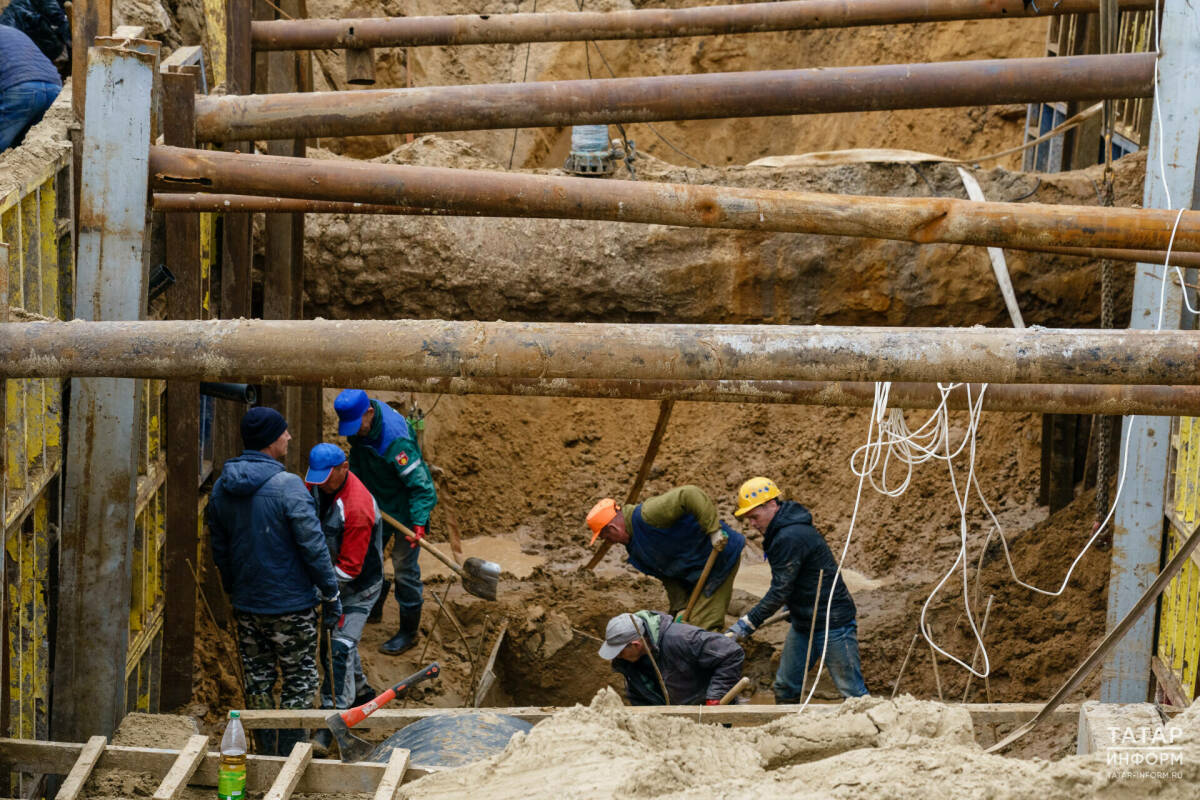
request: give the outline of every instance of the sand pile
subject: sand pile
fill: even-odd
[[[1025,761],[984,753],[972,739],[970,718],[964,710],[906,697],[893,701],[867,697],[847,702],[829,715],[798,714],[761,727],[730,729],[679,719],[630,714],[610,690],[603,690],[590,705],[561,712],[513,740],[502,755],[460,769],[428,776],[405,786],[406,798],[452,798],[485,788],[490,800],[517,798],[652,798],[965,797],[1065,799],[1083,796],[1128,797],[1192,797],[1200,772],[1200,707],[1189,710],[1172,723],[1180,729],[1183,764],[1171,767],[1164,778],[1123,775],[1107,767],[1104,754],[1070,757],[1059,762]]]

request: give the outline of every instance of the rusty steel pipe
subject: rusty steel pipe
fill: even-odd
[[[196,138],[202,142],[411,133],[766,116],[1057,101],[1085,101],[1152,96],[1154,53],[967,61],[606,79],[349,91],[213,96],[196,97]]]
[[[702,381],[563,379],[458,378],[390,379],[386,388],[396,391],[437,394],[616,399],[672,400],[686,402],[754,403],[851,407],[872,407],[875,384],[865,382],[745,381],[706,380]],[[1135,386],[1040,384],[1016,385],[990,384],[984,395],[983,408],[988,411],[1123,415],[1200,416],[1200,387],[1148,385]],[[904,382],[891,384],[888,407],[933,410],[942,400],[937,384]],[[967,390],[961,385],[947,397],[947,407],[956,410],[967,409]],[[981,384],[973,384],[971,398],[977,400]]]
[[[394,378],[572,378],[654,380],[783,380],[1200,385],[1200,331],[943,328],[860,328],[827,326],[528,323],[515,322],[260,320],[76,322],[34,322],[0,324],[0,378],[107,377],[341,385],[377,387]]]
[[[263,156],[156,146],[151,149],[150,172],[154,189],[203,188],[207,191],[425,207],[503,217],[560,218],[867,237],[928,243],[939,242],[994,246],[1058,246],[1166,249],[1178,212],[1164,210],[976,202],[951,198],[891,198],[707,186],[544,176],[471,170]],[[1181,214],[1174,242],[1177,250],[1200,251],[1200,211]]]
[[[153,210],[169,213],[196,212],[283,212],[343,214],[408,215],[441,216],[485,216],[480,213],[464,213],[411,206],[401,206],[226,194],[192,194],[155,192],[153,196]],[[1043,246],[1039,247],[1014,247],[1010,245],[1008,249],[1072,256],[1097,260],[1102,259],[1129,262],[1163,262],[1166,250],[1128,250],[1112,248]],[[1184,252],[1172,249],[1171,265],[1190,268],[1200,267],[1200,253]]]
[[[1098,0],[1060,0],[1036,6],[1019,0],[791,0],[780,2],[673,9],[646,9],[606,12],[567,12],[258,21],[251,22],[251,43],[257,51],[499,44],[687,37],[979,19],[1041,17],[1056,15],[1098,13]],[[1154,9],[1154,0],[1122,0],[1121,10]]]

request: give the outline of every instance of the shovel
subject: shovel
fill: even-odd
[[[415,535],[411,530],[385,512],[381,511],[383,519],[405,535],[410,541],[415,540],[428,552],[433,555],[461,578],[464,589],[472,595],[491,601],[496,601],[499,576],[502,568],[498,564],[475,557],[468,558],[461,567],[424,539],[416,540]]]
[[[438,677],[440,673],[440,665],[436,662],[432,662],[428,666],[389,688],[372,700],[359,706],[333,714],[326,719],[327,726],[337,741],[341,760],[345,762],[361,761],[371,753],[375,745],[356,736],[349,729],[359,723],[379,708],[421,681]]]

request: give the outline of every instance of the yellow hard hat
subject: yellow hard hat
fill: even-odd
[[[780,496],[780,492],[777,486],[771,479],[764,477],[754,477],[743,483],[738,491],[738,506],[734,514],[739,517],[756,507],[772,499]]]

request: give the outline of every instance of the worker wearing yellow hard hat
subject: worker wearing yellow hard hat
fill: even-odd
[[[811,512],[799,503],[782,499],[778,486],[768,477],[754,477],[744,482],[738,490],[736,516],[744,518],[763,535],[763,548],[772,572],[771,586],[758,604],[732,625],[726,634],[741,642],[781,607],[787,605],[791,620],[774,686],[777,704],[802,702],[801,694],[806,670],[822,656],[836,687],[845,698],[868,694],[862,676],[857,640],[856,606],[837,570],[837,564],[825,539],[813,524]],[[807,646],[811,628],[813,635],[812,647]]]
[[[629,563],[637,570],[660,579],[666,590],[671,616],[675,617],[685,611],[698,582],[702,585],[686,621],[697,627],[719,632],[725,625],[725,618],[745,541],[744,536],[718,519],[716,505],[706,493],[697,486],[684,485],[631,507],[621,507],[611,498],[601,499],[587,514],[586,523],[591,532],[590,545],[598,539],[626,546]],[[700,579],[715,552],[707,578]]]

